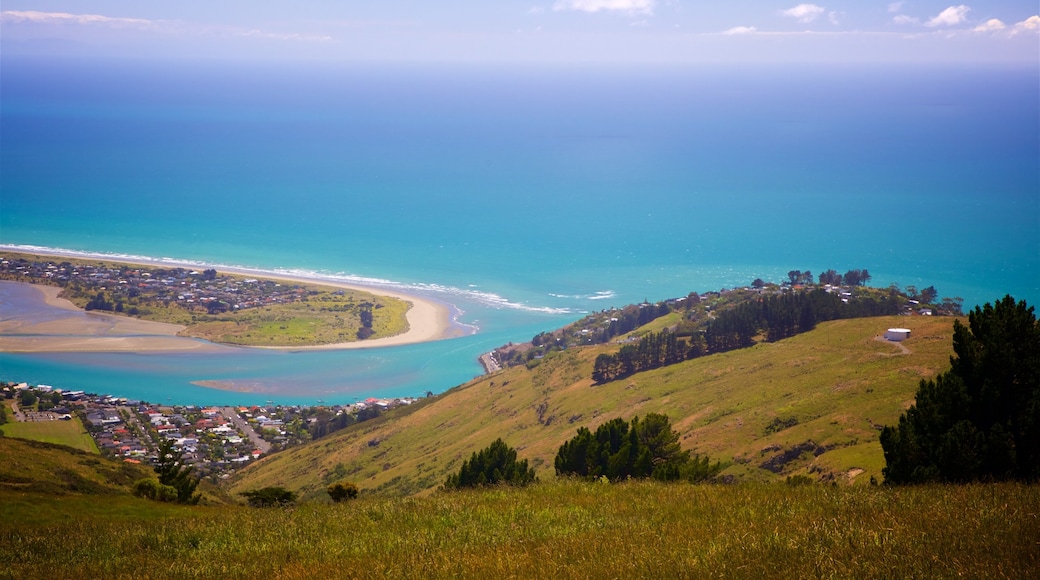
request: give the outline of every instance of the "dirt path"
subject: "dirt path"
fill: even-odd
[[[882,336],[877,336],[874,340],[888,344],[892,345],[896,347],[901,351],[900,355],[909,355],[913,352],[905,346],[902,342],[892,341],[887,339]],[[895,354],[886,354],[883,356],[898,356]]]

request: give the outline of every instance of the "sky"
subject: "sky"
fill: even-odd
[[[1040,55],[1040,11],[1036,0],[976,0],[971,4],[951,4],[949,0],[821,0],[817,3],[776,0],[477,0],[295,0],[289,3],[266,0],[180,0],[176,2],[143,2],[139,0],[4,0],[0,17],[0,47],[4,56],[46,56],[344,61],[351,62],[586,62],[653,63],[892,62],[1039,63]]]

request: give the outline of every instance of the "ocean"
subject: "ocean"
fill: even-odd
[[[874,286],[935,286],[941,296],[962,297],[967,308],[1008,295],[1040,303],[1040,74],[1034,67],[941,65],[773,66],[381,65],[41,60],[4,56],[0,105],[0,243],[364,279],[456,305],[460,322],[480,328],[473,336],[426,344],[365,351],[290,353],[254,352],[172,355],[0,353],[0,379],[35,382],[165,403],[350,402],[358,398],[438,393],[480,374],[478,354],[571,322],[589,311],[748,284],[755,278],[780,282],[789,270],[868,269]],[[242,390],[218,391],[193,384],[211,380],[229,381]]]

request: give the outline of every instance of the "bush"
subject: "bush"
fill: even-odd
[[[347,500],[357,499],[359,491],[356,485],[351,482],[338,482],[331,485],[327,488],[327,492],[333,501],[337,503]]]
[[[132,492],[134,496],[164,502],[176,502],[178,498],[177,489],[171,486],[161,484],[158,480],[145,478],[137,481],[132,488]]]
[[[246,497],[249,505],[253,507],[284,507],[290,505],[296,501],[296,494],[282,487],[273,486],[260,489],[243,492],[239,495]]]

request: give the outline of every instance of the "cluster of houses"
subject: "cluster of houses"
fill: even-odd
[[[414,402],[413,398],[378,399],[372,398],[349,405],[315,406],[284,405],[219,407],[181,406],[159,406],[140,401],[76,391],[63,391],[47,385],[9,384],[0,383],[0,394],[11,400],[26,389],[41,393],[60,393],[61,403],[46,411],[21,410],[25,420],[74,420],[78,415],[103,454],[141,462],[153,461],[158,443],[165,439],[171,441],[180,452],[185,463],[194,466],[198,475],[224,479],[237,468],[256,459],[276,446],[282,448],[311,440],[310,426],[325,417],[351,414],[358,418],[373,417],[388,409]]]
[[[76,285],[87,293],[104,292],[108,300],[116,304],[155,301],[167,304],[175,303],[190,309],[198,307],[213,311],[239,310],[275,304],[297,302],[307,295],[307,291],[296,285],[283,285],[273,281],[222,275],[213,270],[200,271],[181,268],[145,268],[127,265],[117,267],[53,261],[32,261],[19,257],[0,255],[0,278],[32,282],[49,282],[65,287]]]

